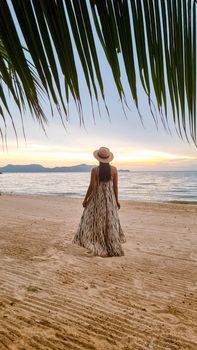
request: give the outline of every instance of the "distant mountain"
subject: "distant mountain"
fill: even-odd
[[[52,172],[90,172],[91,170],[94,166],[92,165],[82,164],[74,166],[70,166],[60,167],[49,168],[43,167],[44,166],[38,164],[20,165],[16,165],[8,164],[8,165],[4,167],[0,167],[0,172],[5,173],[26,173],[39,172],[37,173]]]
[[[92,165],[82,164],[73,166],[57,167],[51,168],[43,167],[42,165],[38,164],[20,165],[16,165],[8,164],[7,166],[1,167],[0,168],[0,174],[3,173],[42,173],[49,172],[53,173],[60,172],[90,172],[94,165]],[[119,172],[129,172],[129,170],[124,170],[120,169]]]

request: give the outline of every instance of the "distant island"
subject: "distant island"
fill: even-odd
[[[78,165],[73,166],[55,167],[51,168],[45,167],[39,164],[20,165],[16,165],[8,164],[7,166],[1,167],[0,168],[0,173],[49,173],[56,173],[63,172],[61,173],[68,172],[90,172],[91,170],[95,165],[80,164]],[[129,170],[124,170],[122,169],[118,171],[121,172],[129,172]]]
[[[16,165],[8,164],[8,165],[4,167],[0,167],[0,172],[5,173],[31,173],[38,172],[36,173],[53,172],[89,172],[94,166],[92,165],[82,164],[74,166],[70,166],[56,167],[51,168],[45,167],[39,164],[18,165]]]

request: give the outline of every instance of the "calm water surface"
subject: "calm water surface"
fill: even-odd
[[[197,201],[197,171],[164,172],[160,172],[139,172],[119,173],[119,195],[120,199],[124,199],[146,201]],[[85,194],[89,183],[90,173],[5,173],[0,175],[0,192],[3,193],[43,195],[58,195],[72,197],[83,197]]]

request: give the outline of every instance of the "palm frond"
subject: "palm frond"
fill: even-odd
[[[122,67],[119,62],[120,55],[123,59],[124,66],[132,97],[138,110],[140,111],[140,103],[136,76],[140,76],[140,83],[146,94],[149,105],[154,118],[153,108],[155,100],[160,118],[167,130],[171,114],[175,125],[181,137],[191,138],[197,144],[196,126],[196,0],[58,0],[2,0],[0,4],[0,79],[7,86],[19,109],[24,110],[26,103],[35,117],[44,123],[45,117],[41,102],[43,94],[56,106],[59,112],[62,108],[66,116],[68,111],[65,102],[69,103],[69,96],[72,96],[78,108],[80,117],[82,120],[80,85],[78,79],[79,73],[74,52],[77,52],[91,101],[94,98],[99,102],[100,98],[105,102],[107,95],[104,88],[100,58],[97,49],[97,44],[99,40],[112,72],[113,78],[120,98],[123,104],[125,100],[125,87],[122,81]],[[8,112],[8,104],[1,84],[0,89],[1,102]],[[17,27],[13,17],[18,21]],[[21,44],[25,41],[25,49]]]

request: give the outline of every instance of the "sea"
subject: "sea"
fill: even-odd
[[[173,201],[182,202],[197,202],[197,171],[132,171],[128,172],[119,172],[119,199],[124,200],[144,201],[159,202]],[[83,198],[89,185],[90,175],[89,173],[78,173],[75,172],[71,173],[6,173],[0,174],[0,194],[35,195],[63,196],[67,197]]]

